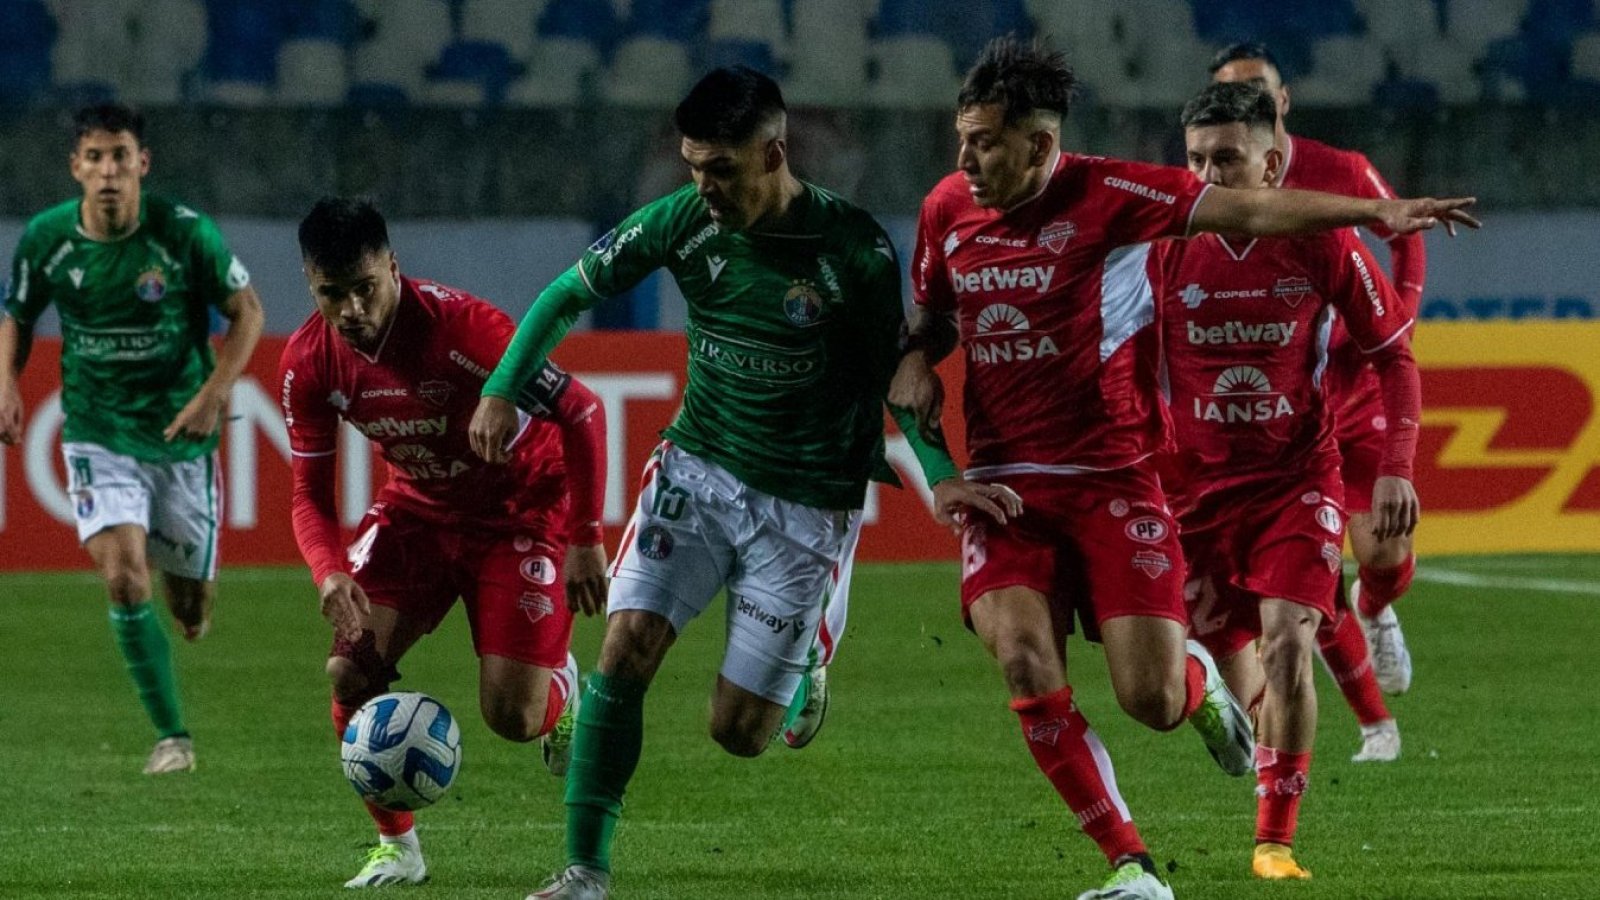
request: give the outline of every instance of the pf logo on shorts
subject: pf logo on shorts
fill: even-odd
[[[1131,539],[1142,543],[1155,544],[1162,542],[1168,535],[1169,527],[1163,519],[1153,516],[1140,516],[1128,522],[1125,528],[1126,535]]]
[[[519,572],[524,579],[532,583],[540,585],[549,585],[555,582],[555,572],[553,561],[547,557],[541,556],[525,557],[519,564]]]

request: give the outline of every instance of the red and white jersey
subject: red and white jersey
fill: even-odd
[[[1187,234],[1194,206],[1206,188],[1188,170],[1064,153],[1040,193],[1005,212],[977,207],[961,172],[945,177],[922,203],[913,274],[913,299],[936,314],[956,314],[966,358],[965,409],[971,474],[980,477],[1024,472],[1062,474],[1117,469],[1143,459],[1164,445],[1163,414],[1158,392],[1154,299],[1145,269],[1151,241]]]
[[[1164,369],[1177,449],[1167,469],[1174,506],[1180,513],[1205,493],[1263,479],[1280,480],[1338,465],[1326,384],[1332,327],[1341,318],[1362,351],[1373,354],[1401,341],[1413,320],[1352,228],[1301,237],[1232,240],[1213,234],[1161,245],[1152,258],[1151,279],[1159,298]]]
[[[603,414],[594,395],[560,369],[549,365],[516,405],[526,412],[508,464],[488,465],[471,450],[467,431],[483,385],[515,333],[511,319],[493,305],[460,291],[431,282],[403,278],[398,306],[374,354],[368,355],[350,345],[316,312],[292,335],[282,356],[280,396],[296,470],[295,521],[297,536],[319,582],[327,574],[338,535],[326,509],[313,508],[331,497],[332,460],[337,450],[340,419],[348,422],[380,447],[390,476],[378,499],[444,526],[502,530],[539,524],[560,526],[563,540],[573,529],[584,529],[597,541],[604,466]],[[574,502],[568,510],[569,468]]]

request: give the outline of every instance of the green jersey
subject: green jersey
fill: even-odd
[[[850,509],[862,506],[866,483],[883,451],[883,401],[898,358],[902,318],[899,263],[887,235],[868,214],[828,192],[807,183],[790,208],[784,233],[722,230],[711,218],[692,184],[643,207],[587,249],[577,263],[542,293],[483,393],[512,399],[578,314],[598,301],[628,289],[659,268],[669,269],[687,301],[688,376],[680,410],[663,436],[692,453],[716,462],[756,489],[787,500],[825,509]]]
[[[139,225],[130,235],[112,242],[89,239],[80,228],[78,200],[67,201],[36,216],[26,228],[15,254],[6,312],[29,330],[48,305],[55,303],[62,324],[63,441],[93,443],[144,461],[182,461],[214,450],[220,436],[166,441],[161,432],[196,393],[215,366],[209,338],[211,308],[250,283],[246,268],[231,254],[214,222],[190,208],[147,194],[142,198]]]

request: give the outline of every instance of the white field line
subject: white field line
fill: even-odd
[[[1595,596],[1600,596],[1600,582],[1544,578],[1535,578],[1507,575],[1492,575],[1461,571],[1453,569],[1424,565],[1418,567],[1414,576],[1416,580],[1463,587],[1537,591]]]

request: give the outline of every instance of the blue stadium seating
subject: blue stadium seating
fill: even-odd
[[[934,36],[944,41],[951,47],[958,68],[964,69],[974,61],[984,45],[994,36],[1010,33],[1026,38],[1033,30],[1023,0],[1000,0],[976,4],[961,0],[881,0],[875,24],[875,36],[881,39],[908,36]]]
[[[201,69],[212,82],[236,82],[269,86],[276,82],[278,49],[285,36],[287,22],[284,7],[274,0],[207,0],[208,47]]]
[[[1430,83],[1413,79],[1393,78],[1380,83],[1373,90],[1371,102],[1381,110],[1397,114],[1410,115],[1427,114],[1438,110],[1442,105],[1438,89]]]
[[[774,54],[771,45],[766,42],[730,39],[711,42],[706,55],[706,68],[740,65],[744,65],[778,79],[781,75],[781,68]]]
[[[709,23],[710,0],[633,0],[627,27],[628,35],[658,38],[694,46],[706,31]]]
[[[327,40],[346,47],[352,46],[358,36],[360,17],[353,3],[348,0],[286,0],[284,4],[285,38],[309,38]]]
[[[57,26],[42,0],[9,0],[0,3],[0,105],[17,106],[26,105],[44,98],[51,85],[50,51],[57,34]]]
[[[395,109],[409,107],[410,99],[405,89],[395,85],[366,82],[358,82],[349,87],[346,97],[347,105],[364,109]]]
[[[609,3],[598,3],[591,0],[551,0],[536,24],[536,34],[542,38],[559,38],[584,40],[603,52],[607,51],[620,28]]]
[[[483,87],[486,102],[493,106],[502,102],[507,86],[524,72],[525,67],[510,56],[504,44],[484,41],[457,41],[447,46],[436,63],[428,67],[428,78],[435,80],[455,80],[477,83]]]

